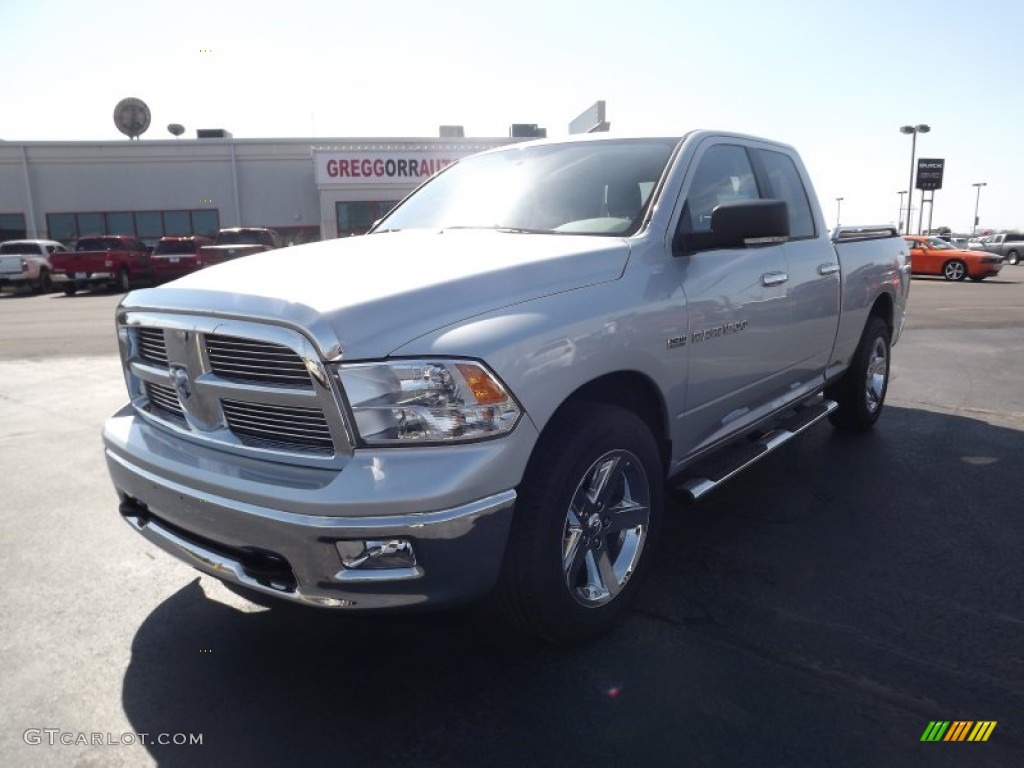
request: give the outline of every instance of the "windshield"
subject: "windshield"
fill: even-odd
[[[254,230],[242,231],[222,232],[217,236],[217,245],[258,245],[265,244],[269,239],[268,235],[263,232]]]
[[[654,188],[679,141],[675,139],[646,139],[605,141],[514,147],[461,160],[427,183],[378,224],[374,232],[410,229],[487,228],[543,233],[562,233],[600,235],[625,235],[634,233],[639,227]]]
[[[178,254],[194,254],[197,249],[196,243],[189,240],[162,241],[157,243],[154,251],[154,255]]]

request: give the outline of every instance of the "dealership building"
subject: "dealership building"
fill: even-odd
[[[460,158],[517,140],[510,138],[280,139],[235,139],[225,131],[209,131],[211,138],[90,142],[40,142],[0,141],[0,239],[43,238],[70,243],[79,237],[102,234],[134,235],[151,245],[164,235],[215,234],[219,229],[240,226],[266,226],[277,230],[288,245],[361,233],[427,177]]]

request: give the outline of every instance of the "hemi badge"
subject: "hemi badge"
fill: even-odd
[[[675,348],[685,346],[686,342],[686,336],[675,336],[667,339],[667,344],[668,348]]]

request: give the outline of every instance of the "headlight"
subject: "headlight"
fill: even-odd
[[[388,445],[433,442],[458,442],[502,435],[513,429],[521,413],[520,408],[493,374],[478,362],[455,360],[396,360],[376,363],[341,364],[336,368],[355,418],[356,428],[361,438],[369,444]]]

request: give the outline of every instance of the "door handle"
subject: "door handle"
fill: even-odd
[[[781,272],[770,272],[762,275],[761,278],[762,286],[769,287],[780,285],[788,281],[788,274]]]
[[[840,266],[835,263],[826,263],[818,266],[817,270],[820,276],[826,276],[834,274],[840,271]]]

